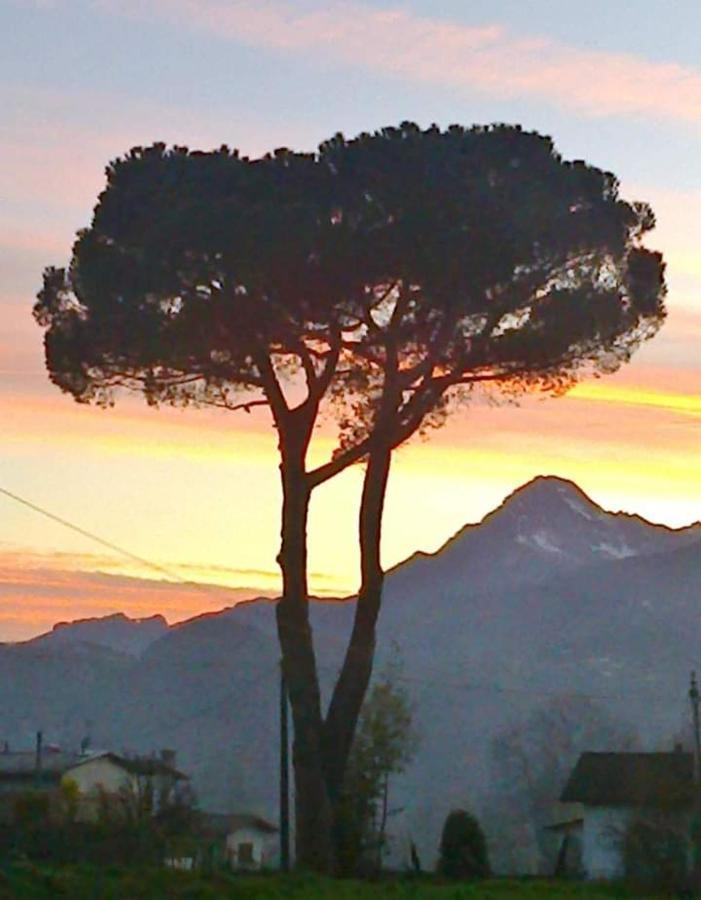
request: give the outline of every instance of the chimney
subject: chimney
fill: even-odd
[[[161,749],[160,754],[161,762],[170,767],[175,769],[176,761],[176,751],[172,749],[163,748],[165,749]]]

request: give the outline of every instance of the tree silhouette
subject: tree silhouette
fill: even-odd
[[[446,818],[441,837],[438,871],[449,879],[472,879],[483,878],[489,875],[490,867],[486,839],[480,823],[475,816],[464,810],[453,810]]]
[[[224,148],[207,154],[157,145],[135,149],[111,165],[90,227],[78,235],[69,269],[48,268],[34,311],[45,329],[46,362],[53,382],[80,401],[109,405],[120,387],[143,392],[148,402],[248,410],[267,406],[278,433],[283,500],[280,555],[284,591],[277,605],[278,631],[293,712],[297,858],[305,866],[329,868],[333,814],[371,670],[383,578],[380,556],[382,512],[392,450],[418,430],[439,426],[451,409],[484,384],[509,393],[533,389],[563,392],[583,373],[611,372],[658,329],[664,315],[663,260],[640,243],[655,221],[649,206],[622,201],[615,176],[578,162],[563,162],[548,138],[507,126],[423,130],[406,123],[348,141],[338,135],[311,155],[282,150],[252,161]],[[309,499],[313,489],[361,458],[367,463],[360,510],[361,583],[351,639],[326,717],[322,712],[308,612],[306,530]],[[332,459],[311,471],[305,462],[313,428],[323,408],[336,415],[340,439]]]
[[[491,742],[490,757],[493,790],[489,798],[489,810],[493,832],[498,838],[496,845],[500,850],[508,848],[507,854],[513,860],[520,856],[531,860],[537,855],[540,872],[550,872],[554,870],[559,842],[557,836],[545,827],[552,822],[553,805],[560,796],[580,754],[586,751],[628,751],[636,748],[639,739],[630,724],[617,718],[601,703],[586,697],[564,693],[552,697],[536,708],[522,721],[497,734]]]
[[[405,687],[401,684],[402,667],[400,658],[396,655],[375,681],[363,704],[345,774],[341,801],[336,808],[337,864],[340,872],[347,875],[380,871],[387,848],[386,828],[389,816],[390,777],[403,772],[415,756],[420,738],[413,724],[413,704]]]

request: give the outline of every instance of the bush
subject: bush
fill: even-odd
[[[439,872],[449,878],[460,879],[487,877],[490,871],[486,841],[483,831],[478,821],[474,816],[463,810],[454,810],[448,815],[443,828],[440,847]]]
[[[659,814],[638,817],[631,822],[625,832],[623,844],[623,853],[626,876],[636,881],[644,882],[661,887],[675,887],[683,883],[687,874],[687,854],[688,836],[685,829],[681,827],[678,820]]]

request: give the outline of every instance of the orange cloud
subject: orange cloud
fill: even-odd
[[[30,636],[51,628],[57,620],[107,615],[120,611],[135,618],[161,613],[171,624],[205,612],[222,609],[253,597],[275,597],[279,595],[280,579],[277,571],[241,568],[192,562],[170,563],[174,580],[143,576],[132,561],[108,554],[45,552],[23,549],[3,549],[0,544],[0,641]],[[338,590],[330,587],[333,577],[321,572],[312,572],[316,593],[322,596],[338,596]]]
[[[626,114],[701,123],[701,71],[676,64],[654,62],[629,54],[580,49],[546,37],[520,37],[498,24],[476,27],[418,15],[398,7],[377,9],[358,3],[337,3],[309,11],[281,2],[231,2],[223,0],[155,0],[149,6],[131,0],[116,7],[112,0],[103,0],[104,7],[140,18],[156,17],[238,42],[290,52],[314,54],[326,62],[340,62],[420,82],[481,90],[500,97],[535,96],[591,116]]]

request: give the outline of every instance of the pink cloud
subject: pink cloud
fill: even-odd
[[[57,621],[123,612],[137,617],[163,613],[169,622],[181,621],[205,611],[218,610],[254,596],[266,594],[266,590],[232,589],[206,584],[183,584],[86,572],[70,572],[57,569],[27,569],[20,558],[16,562],[4,554],[0,559],[0,640],[26,638],[50,629]]]
[[[546,37],[521,37],[498,25],[474,27],[439,19],[416,15],[400,8],[376,9],[357,3],[337,3],[321,8],[302,10],[290,3],[217,0],[156,0],[146,7],[132,0],[115,7],[111,0],[102,3],[120,14],[160,19],[243,43],[297,53],[312,53],[326,62],[349,64],[411,80],[449,86],[472,88],[503,97],[536,96],[588,115],[632,114],[701,123],[701,71],[672,63],[658,63],[630,54],[580,49]]]
[[[0,541],[0,641],[27,638],[49,629],[59,620],[108,615],[118,611],[134,617],[162,614],[170,623],[182,621],[203,612],[218,610],[255,597],[275,598],[279,593],[279,572],[270,570],[181,562],[171,566],[179,581],[125,574],[133,564],[112,555],[92,553],[42,552],[20,549],[5,549]],[[323,585],[318,594],[337,596],[338,592],[323,588],[324,582],[333,582],[333,577],[317,571],[312,576]],[[250,586],[228,586],[217,578]]]
[[[279,143],[280,125],[249,116],[238,115],[234,123],[226,106],[196,110],[173,103],[169,104],[85,89],[73,93],[6,85],[0,87],[0,103],[6,111],[5,127],[0,138],[0,194],[6,203],[2,216],[14,225],[19,217],[33,225],[38,213],[42,220],[65,227],[70,223],[70,233],[85,224],[99,192],[104,187],[106,164],[135,145],[149,143],[158,140],[207,148],[229,143],[250,154],[260,154]],[[313,145],[318,139],[303,122],[291,121],[284,124],[284,130],[294,142]]]

